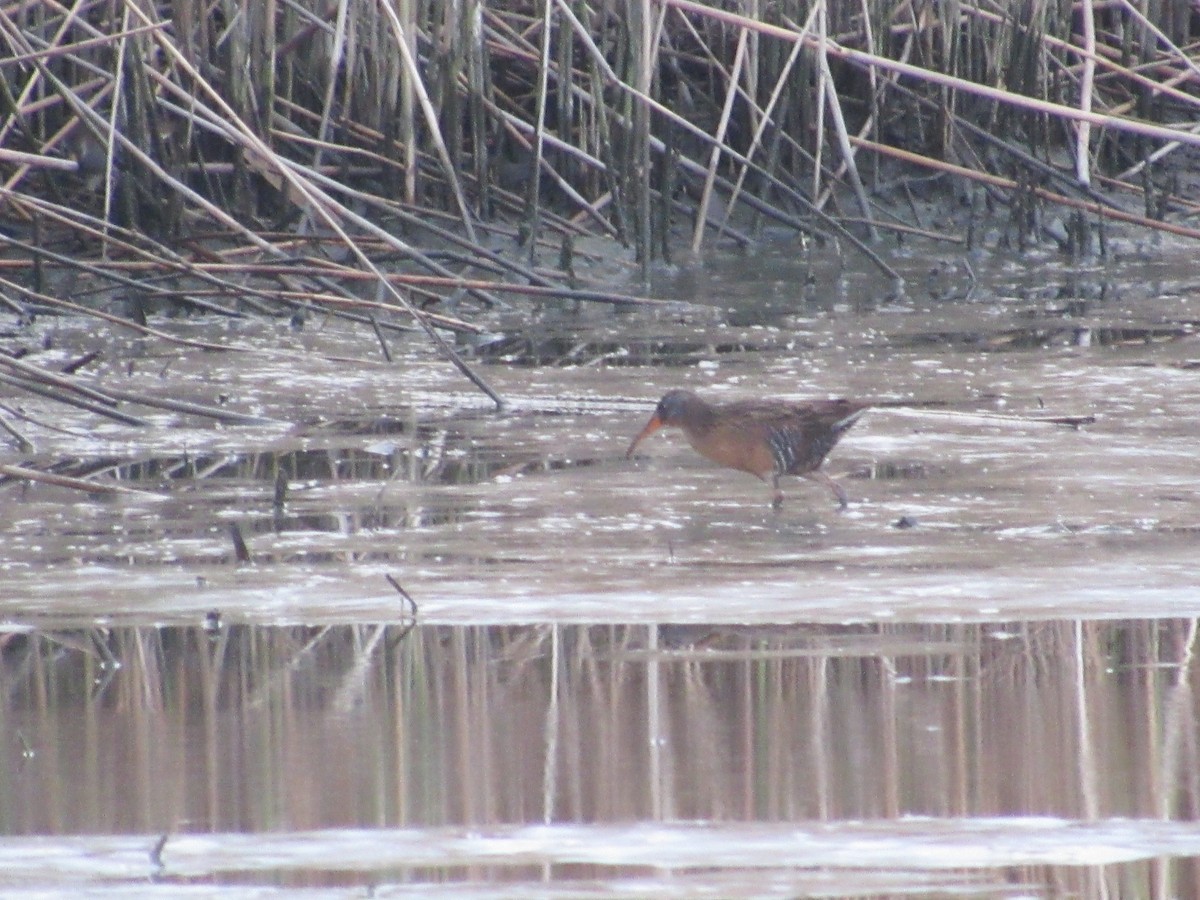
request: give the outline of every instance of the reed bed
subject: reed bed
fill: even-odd
[[[1197,48],[1187,5],[1165,0],[1031,0],[1015,3],[890,0],[696,3],[692,0],[637,0],[432,4],[362,0],[267,0],[261,3],[96,1],[0,4],[0,306],[21,317],[44,313],[97,315],[152,335],[143,316],[165,302],[213,315],[335,315],[386,329],[417,329],[498,405],[502,400],[447,336],[480,330],[478,312],[552,297],[621,305],[653,304],[635,291],[589,283],[581,237],[611,237],[645,278],[654,260],[724,242],[751,243],[767,225],[847,243],[895,278],[876,248],[883,236],[912,234],[962,244],[963,229],[940,230],[905,203],[913,184],[934,181],[947,199],[971,193],[1008,221],[1018,246],[1030,238],[1041,210],[1061,206],[1076,253],[1095,246],[1098,227],[1111,220],[1198,238],[1189,221],[1200,205],[1174,177],[1200,141]]]

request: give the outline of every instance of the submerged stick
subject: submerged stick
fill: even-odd
[[[111,408],[109,404],[89,400],[62,390],[54,390],[52,386],[38,380],[0,373],[0,383],[7,384],[61,403],[77,407],[123,424],[133,426],[148,426],[150,421],[123,413]]]
[[[60,487],[94,493],[133,495],[146,498],[165,499],[164,495],[114,484],[101,483],[9,464],[0,464],[0,474],[17,480],[44,483]]]
[[[35,452],[35,445],[28,439],[2,416],[0,416],[0,429],[8,433],[21,453],[29,454]],[[1,404],[0,408],[4,408]]]
[[[111,397],[126,402],[214,420],[227,424],[240,425],[261,425],[282,424],[277,420],[266,417],[242,413],[187,401],[169,398],[156,397],[112,387],[106,387],[105,392]]]
[[[131,425],[149,425],[146,420],[120,413],[113,408],[121,401],[209,418],[229,424],[255,425],[276,424],[275,420],[171,398],[153,397],[111,386],[98,389],[81,382],[78,376],[74,379],[55,374],[18,359],[0,356],[0,364],[20,375],[0,375],[6,382],[106,416]]]

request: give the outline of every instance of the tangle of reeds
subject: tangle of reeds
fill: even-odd
[[[81,0],[67,4],[47,1],[0,5],[0,305],[20,315],[51,310],[101,315],[152,334],[140,316],[114,312],[163,300],[222,314],[328,312],[388,328],[417,326],[497,403],[500,399],[445,338],[447,331],[475,331],[469,310],[549,295],[625,305],[650,301],[579,282],[575,242],[583,235],[606,235],[627,246],[644,269],[657,257],[718,241],[750,242],[763,223],[845,240],[890,273],[871,243],[882,234],[912,232],[953,242],[964,240],[878,199],[885,178],[934,176],[947,186],[973,183],[1018,220],[1034,204],[1059,203],[1081,233],[1108,218],[1199,236],[1183,219],[1199,207],[1161,174],[1168,156],[1200,144],[1195,27],[1187,3],[1119,0],[862,0],[858,2],[641,0],[421,3],[410,0],[208,0]],[[77,275],[70,298],[48,271]]]

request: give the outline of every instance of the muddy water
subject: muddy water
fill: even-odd
[[[804,302],[805,268],[779,248],[772,253],[663,273],[655,293],[689,298],[701,306],[663,313],[546,309],[531,326],[524,311],[495,313],[481,369],[511,405],[497,414],[417,338],[393,340],[394,365],[384,364],[372,335],[316,320],[300,332],[261,322],[167,321],[165,328],[271,352],[217,355],[95,334],[95,325],[39,324],[54,348],[37,355],[46,364],[98,345],[106,351],[96,376],[131,390],[185,397],[271,417],[278,426],[217,428],[168,414],[147,414],[160,427],[130,428],[22,398],[23,408],[69,433],[28,426],[36,454],[3,453],[5,461],[57,464],[66,472],[110,472],[156,496],[95,501],[63,489],[6,485],[2,609],[17,616],[191,622],[211,608],[250,622],[376,621],[394,616],[397,597],[383,577],[393,573],[415,594],[427,623],[566,621],[777,621],[1180,614],[1200,606],[1192,562],[1196,528],[1197,362],[1191,259],[1182,250],[1078,272],[1048,257],[1019,266],[992,258],[974,262],[977,282],[969,300],[927,287],[931,259],[907,257],[908,294],[898,297],[868,272],[815,274],[815,283],[837,287]],[[821,487],[790,478],[783,512],[772,513],[763,484],[698,459],[677,434],[653,438],[630,463],[622,453],[664,389],[689,386],[713,396],[862,396],[927,405],[875,410],[850,432],[826,464],[854,501],[841,515]],[[243,530],[254,564],[234,567],[230,524]],[[1037,420],[1054,415],[1095,415],[1095,424],[1077,430]],[[277,473],[289,484],[285,507],[272,506]]]
[[[488,334],[462,342],[509,406],[496,413],[416,337],[393,336],[386,364],[372,333],[331,322],[159,320],[164,330],[256,349],[254,353],[206,354],[47,319],[3,338],[49,367],[98,346],[97,382],[260,414],[275,423],[234,428],[138,407],[150,427],[116,425],[24,395],[5,398],[40,425],[14,419],[36,450],[0,449],[0,462],[114,476],[147,496],[93,497],[47,485],[0,484],[0,591],[6,695],[0,882],[15,890],[75,883],[168,891],[195,883],[420,891],[439,881],[449,895],[499,879],[518,892],[786,896],[810,893],[1185,896],[1197,893],[1193,620],[1198,612],[1196,450],[1200,427],[1193,248],[1115,242],[1106,264],[1068,265],[1053,253],[971,259],[974,283],[958,257],[940,250],[897,251],[907,289],[783,245],[659,271],[652,294],[689,302],[653,312],[553,307],[487,313]],[[826,465],[852,498],[842,513],[822,487],[791,478],[779,513],[761,482],[699,460],[676,433],[653,437],[630,462],[622,454],[663,390],[683,385],[713,396],[855,396],[902,404],[873,410],[846,437]],[[244,535],[252,562],[236,564],[229,526]],[[1087,416],[1095,421],[1077,429],[1048,419]],[[413,611],[386,579],[390,575],[413,596]]]

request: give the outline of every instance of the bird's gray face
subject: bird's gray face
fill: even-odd
[[[663,396],[656,407],[655,415],[663,425],[676,426],[681,424],[685,416],[686,410],[693,397],[689,392],[681,390],[672,390]]]
[[[683,422],[687,405],[694,400],[694,395],[682,390],[672,390],[662,397],[657,405],[653,414],[643,429],[633,440],[626,452],[626,458],[630,457],[639,443],[659,429],[665,426],[680,426]]]

